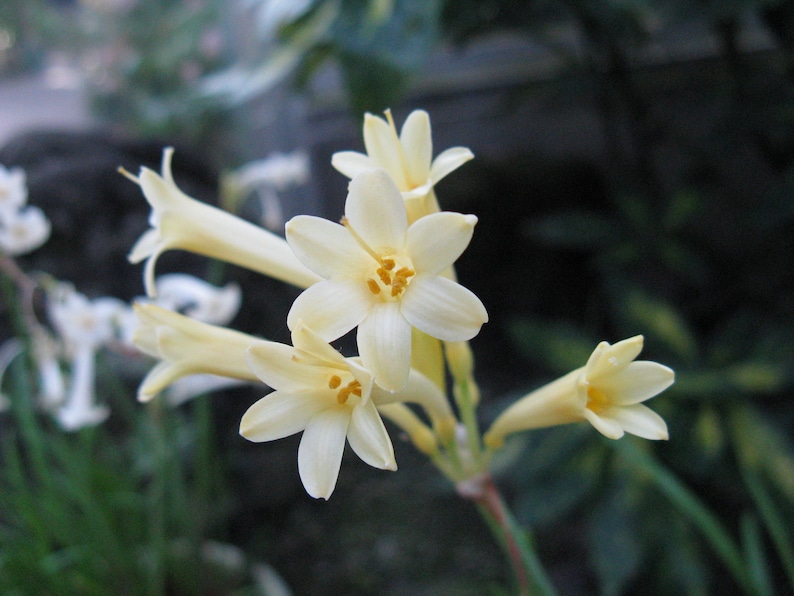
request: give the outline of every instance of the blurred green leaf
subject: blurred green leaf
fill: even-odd
[[[531,360],[541,363],[552,371],[563,373],[584,366],[597,343],[585,333],[571,324],[563,322],[552,322],[529,316],[515,317],[508,326],[508,335],[517,347],[521,351]]]
[[[623,321],[623,328],[641,330],[647,341],[653,341],[654,345],[660,344],[684,361],[691,361],[697,355],[697,340],[681,312],[674,306],[665,300],[651,295],[636,285],[623,289],[614,284],[613,289],[616,294],[616,316]]]
[[[527,222],[523,228],[524,234],[536,242],[561,248],[586,249],[603,248],[616,241],[619,236],[619,232],[615,224],[605,216],[593,212],[578,210],[543,217]]]
[[[740,525],[745,558],[748,568],[748,574],[758,596],[773,596],[774,592],[770,575],[768,562],[764,551],[763,540],[760,526],[756,517],[750,514],[746,514],[742,516]]]
[[[643,557],[643,545],[640,540],[634,521],[634,505],[629,497],[625,486],[617,485],[594,505],[590,519],[588,536],[590,556],[593,558],[600,582],[602,595],[610,596],[625,593],[626,584],[637,574]]]

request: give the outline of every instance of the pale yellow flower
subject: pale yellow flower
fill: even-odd
[[[151,228],[141,236],[128,257],[133,264],[146,260],[145,279],[147,294],[155,296],[154,270],[157,257],[167,250],[178,249],[218,259],[253,270],[300,287],[307,287],[320,279],[297,260],[283,238],[231,214],[189,197],[177,188],[171,172],[172,148],[167,148],[163,153],[162,176],[147,168],[142,168],[139,177],[124,174],[140,185],[147,200],[153,208],[150,218]]]
[[[332,157],[332,166],[351,179],[361,172],[381,167],[393,178],[405,201],[411,223],[420,217],[439,210],[433,191],[434,185],[453,171],[474,157],[471,151],[464,147],[454,147],[444,151],[433,159],[432,133],[428,114],[421,110],[414,111],[408,116],[398,136],[391,112],[386,110],[386,120],[367,113],[365,117],[363,131],[366,154],[350,151],[337,152]]]
[[[674,382],[674,372],[668,367],[649,361],[634,361],[642,349],[643,336],[635,336],[612,345],[603,341],[595,348],[586,365],[520,399],[499,416],[485,435],[485,442],[492,448],[500,447],[506,435],[520,431],[578,422],[586,420],[609,439],[620,439],[626,432],[643,438],[656,440],[668,438],[667,426],[662,417],[640,403],[662,392]]]
[[[245,351],[253,343],[261,339],[240,332],[200,322],[153,304],[135,304],[134,309],[138,319],[138,325],[133,338],[136,347],[144,353],[161,360],[148,374],[140,385],[137,398],[141,401],[149,401],[176,380],[189,375],[205,373],[256,382],[257,377],[248,367],[245,357]]]
[[[299,325],[292,333],[293,347],[273,342],[262,341],[251,345],[247,354],[249,366],[263,382],[276,390],[252,405],[243,416],[240,425],[240,434],[251,441],[260,442],[276,440],[303,431],[298,453],[299,473],[305,489],[312,497],[328,499],[335,488],[346,440],[357,455],[366,463],[379,469],[396,470],[396,465],[391,441],[371,396],[373,387],[373,375],[353,359],[347,359],[305,326]]]
[[[486,309],[474,294],[459,284],[441,275],[462,253],[469,244],[477,220],[475,216],[449,212],[431,214],[409,225],[400,192],[385,170],[366,170],[351,180],[342,225],[313,216],[297,216],[288,222],[286,228],[287,241],[300,261],[325,279],[304,291],[295,301],[287,317],[290,330],[301,320],[327,341],[333,341],[358,326],[357,339],[359,352],[365,367],[373,372],[377,383],[386,390],[398,390],[406,383],[411,366],[411,327],[416,328],[435,338],[447,341],[461,341],[473,338],[488,319]]]

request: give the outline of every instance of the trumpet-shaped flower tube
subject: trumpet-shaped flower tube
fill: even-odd
[[[140,185],[147,200],[152,207],[150,222],[152,228],[145,232],[137,242],[128,257],[133,264],[146,260],[145,283],[148,295],[155,296],[154,270],[157,257],[167,250],[179,249],[221,260],[253,270],[300,287],[307,287],[321,279],[297,260],[283,238],[222,210],[191,198],[177,188],[171,170],[172,148],[164,150],[161,176],[147,168],[142,168],[139,176],[126,175]]]
[[[190,375],[204,373],[256,382],[257,377],[248,367],[245,357],[246,349],[259,338],[225,328],[203,323],[153,304],[135,304],[134,309],[138,319],[138,326],[132,339],[139,350],[161,360],[145,377],[138,390],[138,399],[145,402],[150,400],[177,379]]]
[[[455,147],[445,150],[434,159],[429,115],[423,110],[415,110],[408,116],[398,136],[391,114],[387,109],[386,120],[367,113],[365,117],[363,132],[366,154],[350,151],[337,152],[332,157],[332,164],[338,171],[352,179],[361,172],[381,167],[392,177],[406,202],[410,221],[439,210],[433,191],[434,185],[450,173],[474,157],[469,148]]]
[[[497,418],[484,437],[486,444],[493,449],[501,446],[505,436],[515,432],[588,420],[600,433],[611,439],[619,439],[627,432],[643,438],[656,440],[668,438],[667,425],[660,416],[640,403],[666,390],[674,381],[674,373],[670,368],[654,362],[635,360],[643,347],[643,336],[635,336],[612,345],[602,341],[591,355],[586,365],[518,400]]]
[[[254,442],[272,441],[303,431],[298,453],[299,475],[306,490],[311,497],[329,499],[336,485],[346,439],[355,453],[367,464],[381,469],[396,470],[392,444],[372,397],[373,379],[371,373],[353,359],[346,359],[317,335],[300,324],[292,333],[294,347],[272,342],[263,341],[252,345],[247,354],[249,366],[261,380],[276,390],[252,405],[243,416],[240,425],[240,434]]]
[[[365,367],[373,372],[377,383],[386,390],[398,390],[407,383],[411,362],[411,328],[415,327],[432,337],[447,341],[461,341],[473,338],[488,319],[486,309],[472,292],[441,274],[457,259],[469,244],[477,217],[444,211],[424,217],[409,226],[406,212],[399,190],[384,170],[369,170],[359,174],[351,181],[342,225],[312,216],[297,216],[286,224],[286,237],[297,258],[324,279],[306,290],[296,299],[287,317],[287,324],[292,330],[300,320],[327,341],[333,341],[358,326],[357,339],[359,352]]]

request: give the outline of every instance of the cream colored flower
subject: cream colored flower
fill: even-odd
[[[302,324],[292,332],[293,347],[273,342],[262,341],[251,345],[247,354],[249,366],[261,380],[276,390],[252,405],[242,418],[239,431],[243,437],[256,442],[272,441],[303,431],[298,453],[299,474],[306,490],[312,497],[328,499],[336,486],[346,439],[355,453],[367,464],[381,469],[396,470],[392,444],[371,396],[373,385],[372,374],[353,359],[347,359]]]
[[[366,154],[350,151],[337,152],[332,157],[332,164],[338,171],[352,179],[361,172],[381,167],[392,177],[405,200],[411,222],[420,217],[439,210],[433,191],[433,186],[450,173],[474,157],[469,148],[455,147],[445,150],[434,159],[429,115],[423,110],[413,111],[406,120],[398,137],[391,112],[386,110],[386,120],[366,113],[363,131]]]
[[[135,304],[134,309],[138,319],[138,325],[133,340],[139,350],[161,361],[148,374],[140,385],[137,398],[141,401],[149,401],[174,381],[185,376],[202,373],[206,373],[256,382],[257,378],[246,364],[245,351],[253,343],[261,340],[250,335],[200,322],[152,304]]]
[[[520,431],[588,420],[601,433],[610,439],[619,439],[627,432],[643,438],[659,440],[668,438],[667,427],[662,417],[640,403],[662,392],[674,382],[674,372],[668,367],[649,361],[634,361],[642,349],[643,336],[635,336],[612,345],[603,341],[595,348],[586,365],[520,399],[499,416],[485,435],[485,443],[493,448],[500,446],[506,435]]]
[[[457,283],[440,275],[457,259],[469,244],[477,220],[475,216],[443,212],[424,217],[409,226],[405,208],[399,191],[387,173],[380,169],[361,172],[351,182],[341,225],[313,216],[297,216],[288,222],[286,228],[287,241],[300,261],[325,279],[304,291],[295,301],[287,317],[287,324],[292,330],[300,320],[327,341],[333,341],[358,326],[358,349],[365,367],[373,372],[377,383],[386,390],[398,390],[406,384],[411,366],[411,326],[435,338],[447,341],[471,340],[488,319],[484,306],[474,294]]]
[[[161,176],[147,168],[142,168],[139,177],[124,174],[140,185],[147,200],[152,206],[150,221],[152,228],[143,234],[133,248],[128,258],[134,264],[146,259],[145,278],[147,293],[151,296],[155,295],[154,273],[157,257],[167,250],[178,249],[226,261],[301,287],[307,287],[321,279],[298,262],[283,238],[226,212],[191,198],[177,188],[171,172],[172,148],[164,150]]]

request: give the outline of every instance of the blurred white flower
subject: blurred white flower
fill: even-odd
[[[229,323],[236,315],[240,307],[242,296],[239,286],[234,283],[229,283],[223,287],[218,287],[192,275],[175,273],[159,276],[155,282],[157,297],[153,302],[164,308],[180,312],[189,317],[207,323],[215,325],[224,325]]]
[[[95,357],[99,348],[116,337],[119,317],[125,310],[126,304],[114,298],[101,298],[90,300],[67,283],[60,283],[49,293],[48,311],[50,319],[63,346],[64,353],[69,359],[68,375],[69,383],[66,399],[57,408],[55,416],[60,426],[68,432],[103,422],[109,414],[107,406],[96,404],[94,391]],[[44,352],[44,357],[40,362],[40,373],[43,385],[52,384],[47,390],[54,393],[49,398],[56,399],[58,390],[58,363]]]
[[[283,211],[279,194],[291,186],[304,185],[309,178],[309,158],[305,151],[297,150],[291,153],[273,152],[266,158],[248,163],[224,176],[224,187],[240,200],[254,192],[260,203],[262,225],[271,230],[278,231],[283,228],[284,222]]]
[[[26,184],[26,176],[24,171],[20,168],[14,168],[8,169],[0,164],[0,222],[9,214],[14,214],[26,204],[28,191]]]
[[[70,370],[70,387],[66,401],[57,409],[55,416],[58,423],[65,431],[75,431],[88,426],[92,426],[102,423],[108,416],[110,411],[107,406],[97,404],[94,396],[95,368],[95,348],[89,344],[78,345],[72,355]]]
[[[0,218],[0,251],[13,256],[25,254],[34,250],[44,244],[50,236],[51,228],[50,223],[41,210],[33,206],[28,206],[17,211],[3,214]]]

